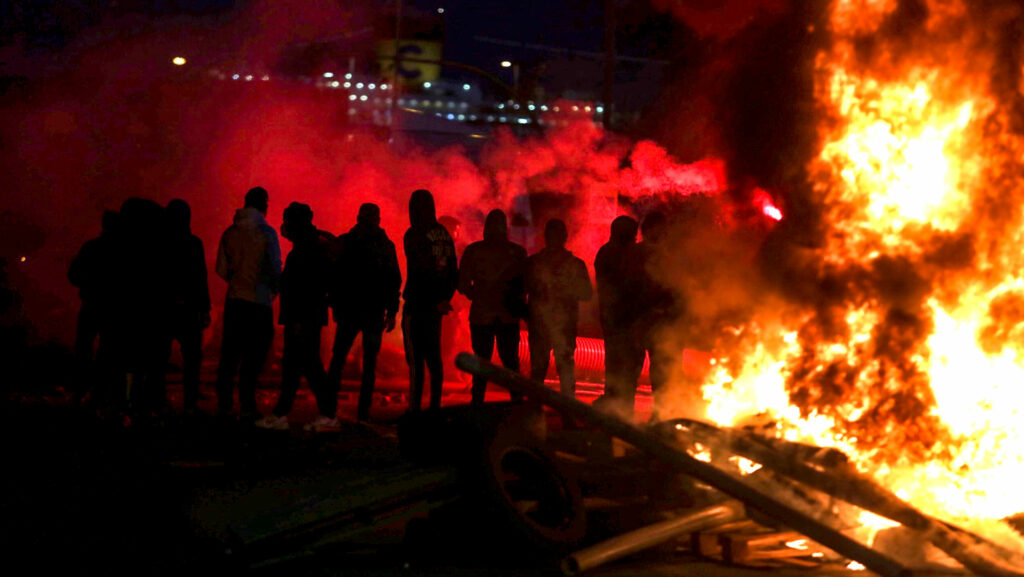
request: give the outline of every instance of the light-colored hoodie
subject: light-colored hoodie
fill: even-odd
[[[277,234],[257,208],[246,207],[236,211],[233,225],[226,229],[221,238],[216,265],[216,274],[228,282],[227,298],[244,300],[270,307],[278,292],[282,266],[280,248]]]

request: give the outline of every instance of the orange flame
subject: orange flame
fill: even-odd
[[[998,519],[1024,511],[1024,493],[1016,484],[1024,473],[1024,431],[1020,390],[1024,380],[1024,266],[1021,168],[1024,140],[1014,132],[992,78],[996,56],[988,36],[971,33],[973,16],[961,1],[928,0],[924,18],[909,32],[890,24],[900,16],[896,0],[834,0],[829,30],[834,44],[815,56],[816,98],[827,116],[820,124],[820,151],[807,168],[826,217],[827,230],[822,248],[809,256],[819,288],[819,302],[760,316],[742,328],[732,345],[719,350],[703,389],[709,419],[733,426],[758,413],[772,416],[782,436],[839,448],[850,454],[860,468],[927,513],[960,520]],[[1001,542],[1013,540],[999,529]]]

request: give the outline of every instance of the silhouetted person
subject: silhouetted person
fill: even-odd
[[[112,309],[110,284],[114,276],[116,231],[119,214],[115,211],[108,210],[103,213],[101,236],[85,242],[69,266],[68,277],[71,284],[79,289],[81,306],[77,320],[75,344],[76,374],[75,389],[73,393],[75,403],[81,402],[86,395],[92,396],[92,402],[109,402],[109,392],[102,386],[105,380],[110,378],[110,374],[105,374],[101,366],[109,352],[105,350],[102,337],[110,328]],[[100,345],[95,343],[100,338]]]
[[[402,324],[406,355],[410,368],[410,388],[409,411],[420,411],[425,380],[424,368],[430,371],[430,409],[440,408],[443,382],[443,364],[441,354],[441,318],[452,309],[450,302],[455,290],[459,275],[453,241],[445,228],[437,221],[434,200],[429,191],[421,189],[412,193],[409,203],[410,227],[405,233],[403,241],[407,264],[407,278],[403,296],[405,300]]]
[[[523,247],[510,241],[505,213],[500,210],[492,210],[486,217],[482,241],[472,243],[466,248],[460,264],[459,291],[471,300],[469,320],[473,353],[487,360],[492,358],[496,344],[502,365],[514,371],[519,370],[519,320],[525,315],[523,277],[527,255]],[[473,376],[472,403],[479,404],[484,401],[487,381],[483,377]],[[513,399],[521,398],[514,394]]]
[[[595,259],[595,271],[599,302],[600,320],[605,342],[605,378],[606,390],[600,404],[611,403],[613,412],[632,421],[637,383],[642,370],[645,354],[639,329],[640,289],[643,277],[637,238],[639,226],[636,220],[628,216],[619,216],[612,222],[609,242],[600,248]]]
[[[239,373],[238,390],[243,420],[255,419],[258,415],[255,400],[255,389],[274,336],[272,303],[278,292],[281,270],[280,248],[276,232],[265,220],[269,197],[267,191],[260,186],[247,191],[244,207],[236,211],[233,224],[221,235],[216,266],[216,274],[228,282],[224,313],[224,327],[217,381],[218,407],[221,416],[227,416],[232,408],[235,373]]]
[[[117,263],[111,290],[115,321],[113,331],[117,352],[117,361],[125,376],[123,398],[128,415],[133,423],[166,409],[166,400],[162,394],[163,375],[166,369],[165,338],[170,319],[170,272],[166,265],[168,261],[168,243],[164,208],[150,199],[131,198],[122,203],[116,245]]]
[[[392,332],[395,326],[402,280],[394,244],[380,226],[380,209],[376,204],[367,203],[360,206],[356,225],[340,238],[341,251],[334,269],[330,299],[337,327],[328,379],[331,389],[336,392],[339,387],[347,356],[358,334],[362,333],[363,360],[360,392],[357,411],[357,420],[368,421],[375,386],[377,358],[381,348],[383,331]]]
[[[547,221],[545,228],[545,248],[528,259],[526,265],[525,283],[529,306],[528,318],[531,378],[543,382],[548,370],[551,352],[554,351],[555,366],[558,373],[561,393],[575,397],[575,353],[580,301],[588,301],[592,296],[593,290],[585,263],[565,248],[568,237],[566,223],[558,218]]]
[[[454,361],[460,349],[465,350],[470,349],[470,342],[468,330],[468,316],[469,302],[464,295],[456,294],[451,300],[452,310],[442,318],[442,355],[446,369],[450,367],[454,368]],[[467,244],[464,240],[463,229],[460,221],[455,217],[448,215],[443,215],[438,218],[439,223],[443,225],[453,240],[457,259],[461,259]],[[468,383],[471,375],[455,370],[453,378]]]
[[[320,354],[322,327],[327,325],[328,289],[330,270],[330,246],[334,239],[330,234],[317,230],[313,224],[313,210],[307,205],[293,201],[283,212],[281,235],[292,243],[280,280],[280,307],[279,322],[284,328],[281,389],[277,403],[272,413],[256,422],[256,426],[269,429],[289,429],[288,415],[292,409],[301,378],[305,377],[316,399],[319,415],[308,427],[315,430],[340,426],[336,418],[337,400],[336,392],[330,391]]]
[[[683,349],[678,342],[678,335],[672,331],[671,326],[678,319],[681,305],[672,290],[661,281],[656,273],[661,252],[668,249],[663,244],[667,229],[667,219],[663,213],[655,211],[645,216],[641,228],[643,239],[639,245],[640,261],[643,265],[640,290],[640,302],[641,308],[639,326],[642,344],[650,359],[650,380],[655,399],[655,408],[651,420],[657,420],[658,401],[672,375],[673,367],[681,366]]]
[[[167,262],[170,299],[170,312],[164,344],[164,366],[169,359],[173,341],[179,342],[183,363],[183,409],[186,414],[196,413],[199,395],[199,381],[202,358],[202,333],[210,324],[211,303],[209,294],[205,251],[202,241],[190,231],[191,210],[186,200],[176,199],[169,202],[165,210],[168,230],[168,258]]]

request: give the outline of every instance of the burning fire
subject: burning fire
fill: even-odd
[[[719,349],[703,391],[711,421],[734,426],[757,414],[770,414],[785,437],[844,449],[863,470],[927,513],[955,519],[999,519],[1024,511],[1024,493],[1016,483],[1024,474],[1024,427],[1020,426],[1024,379],[1024,249],[1022,242],[1024,193],[1019,167],[1024,141],[1013,129],[1007,91],[997,78],[1007,69],[992,33],[995,18],[1022,18],[1015,13],[970,7],[963,1],[927,0],[921,13],[908,16],[896,0],[837,0],[832,3],[828,30],[832,43],[814,58],[816,100],[825,115],[819,127],[820,149],[807,168],[827,226],[823,242],[806,260],[818,287],[816,301],[758,318],[739,329],[735,344]],[[1011,97],[1020,98],[1020,62],[1011,63],[1018,71]]]

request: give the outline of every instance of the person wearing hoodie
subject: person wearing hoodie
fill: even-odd
[[[361,385],[356,418],[360,421],[368,421],[375,383],[377,358],[381,348],[383,331],[392,332],[396,323],[402,279],[394,244],[380,225],[380,209],[376,204],[366,203],[359,207],[356,225],[340,238],[340,253],[332,276],[330,301],[337,327],[328,376],[328,383],[332,391],[338,391],[347,356],[358,334],[362,333],[363,359]]]
[[[233,224],[222,234],[217,255],[216,273],[228,283],[224,312],[223,338],[217,380],[218,409],[221,416],[227,416],[231,412],[235,374],[239,375],[238,385],[241,413],[244,420],[255,420],[258,416],[255,400],[255,388],[274,337],[272,304],[278,292],[281,272],[281,258],[277,234],[265,220],[269,197],[267,191],[260,186],[247,191],[244,207],[236,211]]]
[[[670,250],[665,244],[668,231],[668,218],[663,212],[655,211],[648,214],[641,223],[642,242],[638,245],[639,261],[642,265],[640,279],[638,324],[641,344],[646,351],[650,362],[650,380],[655,404],[651,417],[652,422],[659,420],[658,410],[671,378],[682,364],[683,348],[674,325],[685,314],[685,304],[658,276],[659,262],[665,251]]]
[[[611,411],[631,422],[633,417],[637,382],[642,371],[645,355],[638,324],[638,301],[642,269],[637,239],[640,224],[631,217],[623,215],[612,221],[609,241],[598,250],[594,263],[599,303],[599,315],[605,342],[605,376],[606,390],[604,396],[594,402],[598,405],[608,405]]]
[[[267,429],[288,430],[288,415],[292,409],[301,379],[305,377],[316,399],[319,415],[306,429],[318,431],[340,427],[336,417],[337,395],[327,386],[327,378],[320,355],[322,329],[327,323],[327,299],[330,270],[330,248],[334,241],[334,236],[317,229],[313,224],[313,211],[307,204],[292,202],[284,211],[280,234],[292,243],[280,280],[280,301],[279,322],[284,328],[284,345],[282,363],[281,391],[273,413],[256,422],[256,426]]]
[[[544,234],[546,247],[528,259],[526,264],[525,283],[529,307],[528,323],[531,366],[531,379],[543,381],[548,371],[550,355],[553,350],[562,394],[575,398],[575,350],[580,301],[588,301],[592,296],[593,290],[585,263],[564,247],[569,237],[565,222],[559,219],[551,219],[546,224]]]
[[[111,300],[111,284],[117,259],[115,255],[119,214],[115,211],[108,210],[103,213],[101,235],[84,243],[80,250],[69,266],[68,277],[71,284],[79,289],[81,305],[77,321],[75,342],[76,376],[74,398],[76,405],[89,395],[92,402],[99,408],[102,403],[110,400],[107,390],[102,386],[109,375],[103,371],[102,363],[109,355],[109,331],[114,304]],[[97,348],[97,338],[100,342]]]
[[[440,409],[443,380],[443,363],[441,353],[441,318],[453,309],[450,302],[455,291],[459,276],[453,240],[445,228],[437,220],[433,196],[429,191],[422,189],[412,192],[409,203],[410,227],[404,235],[403,242],[407,265],[406,283],[403,293],[404,301],[402,326],[406,355],[410,370],[410,388],[409,411],[416,412],[420,411],[425,380],[424,367],[430,371],[430,409]]]
[[[168,330],[164,336],[164,366],[170,357],[174,340],[179,343],[183,362],[183,408],[186,415],[191,415],[197,411],[200,369],[202,358],[202,333],[210,324],[211,303],[209,294],[205,250],[201,239],[192,233],[190,227],[191,211],[187,201],[176,199],[169,202],[164,211],[168,226],[168,272],[171,310],[168,321]],[[165,393],[162,381],[160,389]]]
[[[525,316],[523,278],[527,254],[523,247],[509,240],[506,214],[500,210],[492,210],[485,219],[483,240],[471,244],[466,248],[461,261],[458,288],[471,302],[469,318],[473,353],[490,361],[496,344],[502,365],[514,371],[519,370],[519,319]],[[485,378],[473,376],[472,404],[483,404],[487,382]],[[514,400],[520,395],[513,395]]]

